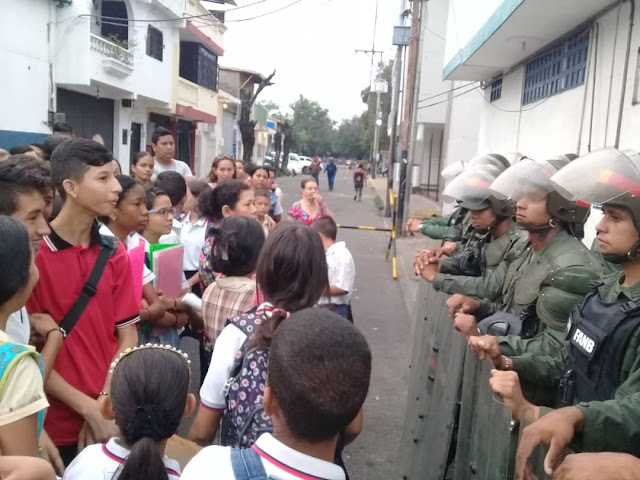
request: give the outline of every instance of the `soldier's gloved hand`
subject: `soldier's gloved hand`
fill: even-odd
[[[628,454],[620,453],[602,452],[604,453],[585,453],[568,455],[562,462],[558,469],[554,473],[552,480],[632,480],[640,479],[640,459]]]
[[[529,409],[535,412],[536,406],[528,402],[523,395],[518,374],[513,371],[508,371],[492,370],[489,382],[494,393],[501,396],[506,406],[510,408],[512,412],[512,418],[517,421],[520,420],[524,411]]]
[[[453,294],[446,302],[449,314],[452,319],[455,319],[455,314],[460,312],[462,313],[473,314],[479,309],[480,305],[479,301],[475,299],[459,294]]]
[[[487,358],[491,360],[498,369],[501,365],[502,361],[502,357],[499,345],[496,337],[488,335],[484,335],[482,336],[477,336],[469,337],[468,344],[470,348],[476,352],[476,353],[481,361]]]
[[[459,332],[467,336],[479,336],[480,334],[478,330],[476,318],[472,315],[461,313],[456,313],[454,319],[454,329]]]
[[[572,440],[577,430],[581,430],[584,418],[582,413],[577,407],[569,407],[556,410],[541,417],[524,429],[519,444],[516,456],[516,479],[521,480],[533,478],[530,473],[528,459],[535,448],[542,443],[548,445],[549,449],[544,461],[544,468],[547,475],[552,475],[556,468],[563,450]]]

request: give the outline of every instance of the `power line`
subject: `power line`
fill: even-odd
[[[419,106],[418,109],[424,109],[444,103],[445,103],[454,98],[456,98],[463,95],[468,93],[481,87],[481,85],[478,85],[468,90],[441,101],[430,104],[423,106]]]
[[[295,1],[278,9],[263,14],[248,18],[243,19],[229,20],[225,19],[225,23],[229,23],[233,22],[235,23],[248,21],[253,20],[264,17],[282,11],[295,5],[303,1],[304,0],[295,0]]]
[[[523,108],[516,110],[512,110],[506,109],[499,107],[493,103],[486,99],[485,95],[480,92],[478,92],[486,103],[494,108],[503,112],[510,113],[518,113],[528,111],[538,107],[546,102],[551,96],[547,97],[542,101],[528,108]]]
[[[478,82],[479,81],[475,81],[456,87],[452,88],[448,90],[431,96],[420,99],[419,102],[423,102],[430,99],[446,94],[459,89],[473,85],[473,84]]]

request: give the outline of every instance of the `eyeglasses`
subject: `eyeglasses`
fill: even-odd
[[[170,207],[172,208],[165,208],[149,210],[148,213],[151,214],[157,214],[162,215],[166,217],[173,216],[175,216],[176,212],[176,208],[174,207]]]

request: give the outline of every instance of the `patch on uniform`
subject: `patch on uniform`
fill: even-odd
[[[591,358],[596,350],[597,345],[597,341],[590,336],[584,331],[578,327],[576,327],[571,337],[570,342],[583,353],[590,358]]]

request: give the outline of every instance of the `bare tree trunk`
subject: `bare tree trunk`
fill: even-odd
[[[283,142],[283,149],[282,170],[287,172],[289,155],[290,154],[293,140],[293,131],[292,126],[285,122],[282,127],[284,139]]]
[[[248,95],[241,95],[241,112],[238,124],[241,134],[243,146],[243,160],[246,162],[251,162],[255,143],[255,131],[256,121],[251,120],[251,116],[252,108],[258,96],[265,87],[273,85],[271,81],[275,74],[275,69],[274,72],[258,85],[258,87],[254,94],[249,99]]]
[[[280,164],[280,160],[282,149],[282,135],[280,127],[278,125],[278,129],[274,136],[274,149],[275,153],[274,162],[274,169],[277,175],[279,170]]]

